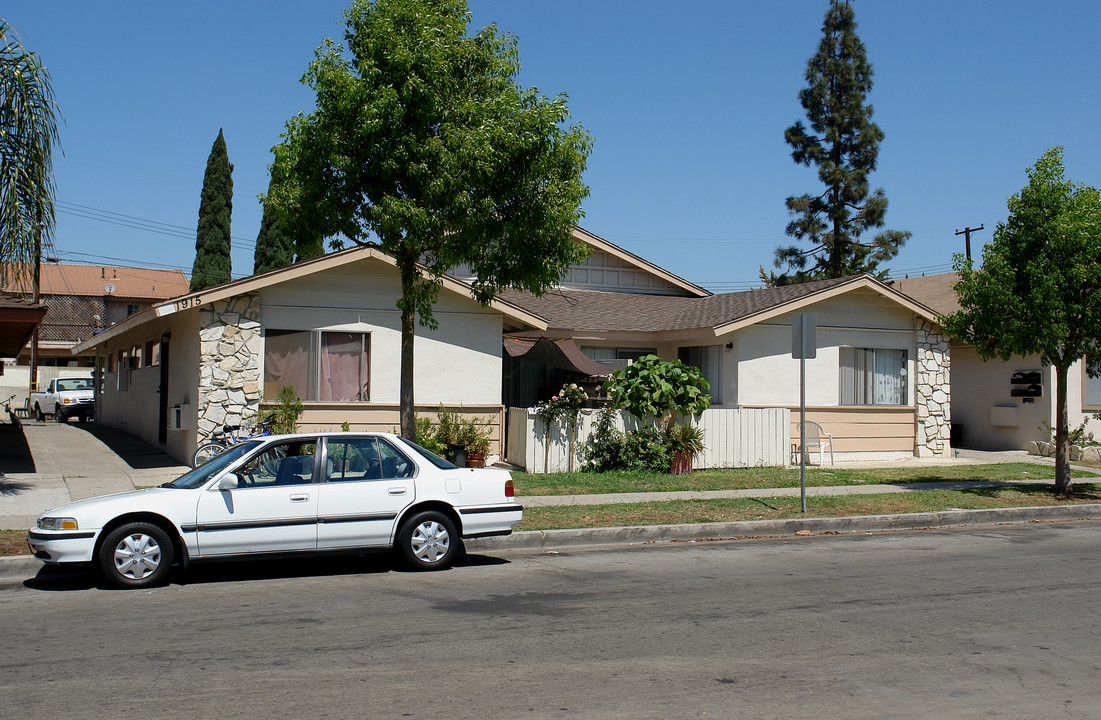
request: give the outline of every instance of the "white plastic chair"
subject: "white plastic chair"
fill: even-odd
[[[834,465],[834,454],[832,444],[832,434],[825,432],[823,426],[815,421],[807,420],[805,424],[805,436],[806,440],[803,452],[807,454],[807,461],[810,462],[810,452],[817,449],[819,456],[819,466],[824,465],[824,451],[828,449],[830,453],[831,465]]]

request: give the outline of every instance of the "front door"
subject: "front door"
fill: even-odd
[[[328,439],[322,482],[318,487],[318,548],[325,549],[352,547],[384,547],[390,544],[398,514],[415,500],[414,463],[384,440],[368,437],[345,439]]]
[[[238,469],[238,487],[230,490],[212,489],[202,493],[198,503],[196,523],[199,557],[223,555],[315,549],[317,545],[317,530],[318,486],[314,481],[317,441],[313,439],[298,439],[270,446]]]

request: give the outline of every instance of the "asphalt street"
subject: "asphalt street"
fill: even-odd
[[[503,551],[478,555],[448,572],[419,574],[395,570],[384,556],[195,567],[165,587],[143,591],[104,591],[90,575],[58,574],[0,588],[0,632],[5,650],[0,671],[0,718],[192,718],[196,717],[427,718],[1007,718],[1101,718],[1101,626],[1095,601],[1101,591],[1101,521],[1082,521],[907,532],[625,546],[611,551]]]

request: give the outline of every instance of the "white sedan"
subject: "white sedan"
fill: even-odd
[[[284,553],[393,549],[415,570],[446,569],[462,549],[462,538],[507,535],[522,518],[522,506],[516,502],[510,473],[497,469],[460,469],[417,445],[391,434],[336,432],[274,436],[240,443],[203,465],[162,486],[77,501],[42,513],[27,537],[36,557],[49,564],[95,563],[114,586],[142,587],[162,582],[173,563],[186,566],[190,561]]]

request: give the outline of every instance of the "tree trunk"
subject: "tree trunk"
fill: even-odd
[[[1056,489],[1065,494],[1070,494],[1072,485],[1070,462],[1069,437],[1067,403],[1067,380],[1069,372],[1069,365],[1060,364],[1055,366],[1057,391],[1056,408],[1057,415],[1056,422],[1056,434],[1055,479]]]
[[[414,346],[416,315],[413,299],[414,285],[416,274],[415,259],[411,261],[404,257],[401,261],[401,273],[402,291],[404,300],[401,304],[401,341],[399,411],[401,436],[405,439],[415,442],[414,371]]]

